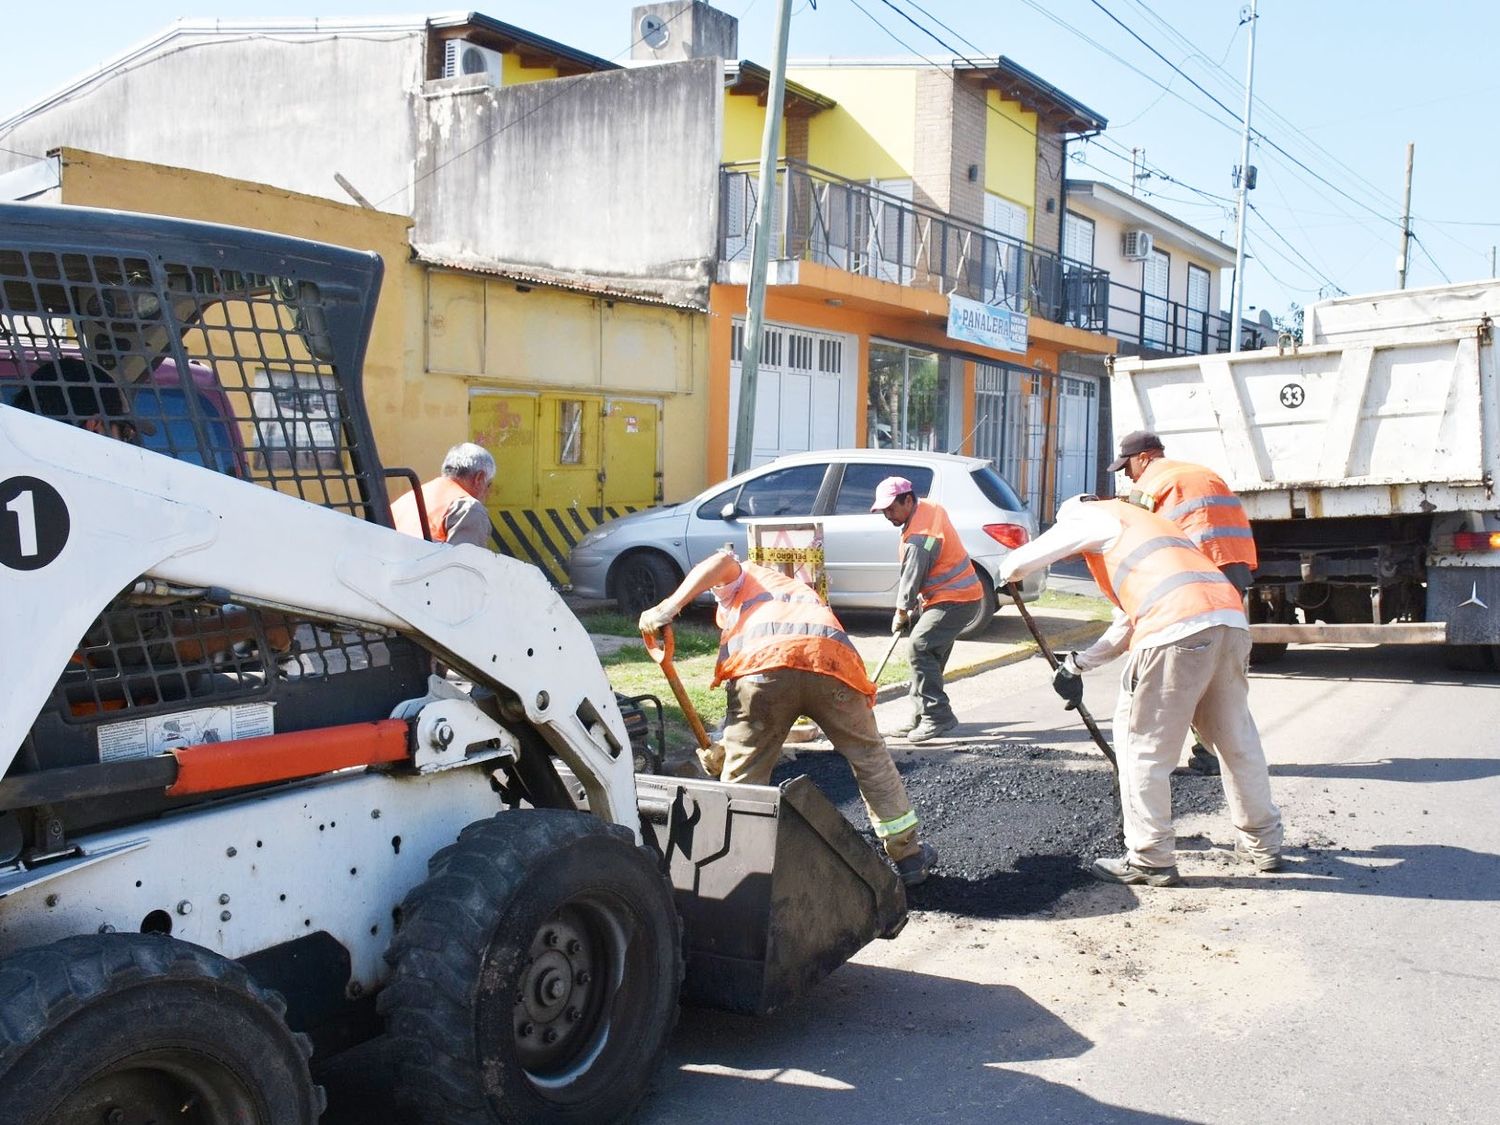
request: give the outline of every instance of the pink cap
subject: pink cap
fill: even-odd
[[[902,495],[913,493],[914,489],[912,484],[908,479],[894,476],[883,479],[877,486],[874,501],[870,509],[873,513],[883,511],[889,507]]]

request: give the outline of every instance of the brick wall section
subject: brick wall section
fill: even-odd
[[[798,116],[785,119],[785,155],[788,160],[807,162],[809,149],[809,118]]]
[[[917,75],[914,124],[913,199],[917,204],[948,212],[952,192],[954,85],[946,71],[924,70]]]
[[[955,218],[982,225],[984,212],[984,179],[986,135],[993,116],[988,112],[985,92],[973,85],[961,82],[956,84],[945,78],[952,93],[952,109],[951,192],[948,210]],[[978,166],[978,175],[972,182],[969,178],[970,166]]]
[[[1064,157],[1062,137],[1043,120],[1038,123],[1036,177],[1036,204],[1033,222],[1033,242],[1039,249],[1060,253],[1063,192]],[[1049,214],[1047,210],[1048,199],[1055,201],[1053,211]]]

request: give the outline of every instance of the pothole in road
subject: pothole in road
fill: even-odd
[[[982,918],[1016,917],[1051,908],[1072,889],[1094,882],[1085,869],[1096,856],[1123,853],[1112,773],[1102,758],[1027,744],[972,744],[959,749],[893,750],[893,756],[923,826],[924,838],[941,852],[935,875],[907,893],[912,908]],[[773,778],[774,783],[807,774],[850,822],[874,839],[848,763],[835,751],[802,751],[795,762],[781,764]],[[1193,812],[1213,812],[1223,806],[1222,786],[1218,777],[1172,776],[1174,818]]]

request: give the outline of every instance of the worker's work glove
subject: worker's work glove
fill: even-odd
[[[891,633],[894,635],[904,633],[909,628],[910,622],[910,616],[906,610],[897,610],[893,616],[891,623]]]
[[[675,615],[658,604],[642,612],[638,621],[638,628],[642,634],[658,634],[673,621]]]
[[[696,753],[699,761],[705,773],[712,779],[717,780],[721,777],[725,764],[725,750],[722,742],[713,742],[707,747],[698,749]]]
[[[1053,681],[1053,689],[1065,702],[1065,710],[1074,710],[1081,704],[1083,697],[1083,680],[1078,672],[1074,654],[1069,653],[1059,664],[1054,674]]]

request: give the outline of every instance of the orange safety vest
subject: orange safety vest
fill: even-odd
[[[920,499],[911,518],[901,534],[901,553],[905,551],[907,542],[912,539],[939,539],[941,548],[927,575],[919,594],[923,605],[976,602],[983,596],[976,572],[955,528],[943,507]]]
[[[456,503],[472,497],[455,480],[446,476],[440,476],[422,485],[422,491],[430,538],[437,542],[446,542],[448,535],[445,523],[449,509]],[[391,504],[391,511],[396,530],[421,539],[423,535],[414,493],[408,492]]]
[[[1174,625],[1221,611],[1233,611],[1243,616],[1243,601],[1237,589],[1203,553],[1171,522],[1124,500],[1096,500],[1122,523],[1122,533],[1102,552],[1083,552],[1088,567],[1101,591],[1126,613],[1133,627],[1129,645],[1133,650],[1141,640]]]
[[[730,605],[718,607],[717,622],[723,631],[713,684],[781,667],[805,670],[834,677],[872,700],[877,689],[867,676],[863,660],[831,609],[805,583],[759,564],[745,563],[741,583]]]
[[[1258,558],[1250,523],[1239,500],[1219,475],[1200,465],[1161,458],[1151,461],[1134,485],[1131,499],[1173,522],[1220,568],[1240,562],[1253,570],[1257,566]]]

